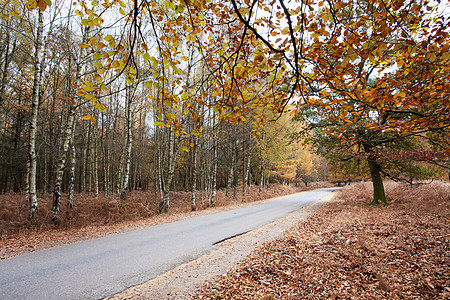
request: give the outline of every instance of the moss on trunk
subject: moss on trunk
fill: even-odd
[[[385,194],[383,182],[380,172],[380,165],[374,160],[369,158],[368,163],[370,168],[370,172],[372,180],[374,194],[373,192],[373,199],[370,205],[377,205],[381,204],[385,206],[388,205]]]

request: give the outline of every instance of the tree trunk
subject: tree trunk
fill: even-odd
[[[167,213],[170,208],[170,197],[169,195],[175,169],[176,160],[175,139],[175,134],[173,131],[172,126],[169,130],[169,142],[168,165],[168,169],[167,180],[164,184],[164,190],[163,199],[159,206],[159,213]]]
[[[197,210],[196,197],[196,193],[197,185],[196,187],[197,179],[197,166],[198,146],[198,136],[195,136],[194,141],[193,157],[192,176],[192,208],[191,206],[192,211],[193,211]]]
[[[380,165],[374,160],[370,158],[368,158],[368,162],[370,170],[370,172],[372,180],[374,193],[373,194],[373,199],[370,205],[379,205],[377,204],[388,205],[385,195],[384,187],[382,178],[380,172]]]
[[[128,192],[130,169],[131,152],[132,146],[132,126],[131,122],[132,114],[133,87],[129,86],[126,90],[127,105],[126,108],[126,122],[125,127],[126,133],[125,146],[124,165],[123,180],[121,188],[120,199],[125,200]]]
[[[66,123],[66,126],[64,134],[63,147],[57,166],[56,173],[57,174],[54,186],[53,193],[53,202],[52,206],[53,218],[54,221],[58,219],[58,215],[60,210],[61,196],[61,189],[64,171],[64,166],[65,168],[67,154],[69,149],[69,145],[72,137],[72,133],[75,116],[75,107],[71,101],[69,105],[68,119]]]
[[[71,146],[71,166],[69,176],[68,197],[67,206],[68,210],[72,210],[74,205],[74,199],[75,181],[75,177],[76,157],[76,152],[74,140],[74,135],[76,124],[76,118],[75,116],[75,121],[73,125],[72,133]]]
[[[216,116],[214,111],[213,114],[213,128],[214,132],[213,137],[213,165],[211,191],[212,189],[211,197],[209,202],[209,206],[214,206],[215,204],[216,199],[217,181],[217,177],[218,157],[218,143],[217,130],[215,120]]]
[[[248,151],[247,160],[247,165],[246,167],[244,180],[243,185],[243,198],[245,198],[246,197],[249,180],[249,176],[251,164],[251,158],[250,151]]]
[[[261,194],[264,186],[264,178],[265,166],[265,162],[263,157],[261,160],[261,171],[260,175],[259,190],[259,194]]]
[[[236,147],[235,143],[231,143],[232,151],[232,157],[231,166],[229,174],[228,181],[226,189],[226,196],[228,199],[230,191],[230,190],[232,186],[233,182],[235,169],[235,165],[236,159],[235,160],[236,152]]]
[[[35,223],[38,206],[38,202],[36,192],[36,176],[37,168],[36,139],[39,104],[39,98],[41,82],[41,77],[42,73],[40,69],[40,64],[42,57],[43,33],[43,12],[38,9],[38,18],[35,44],[34,65],[34,78],[31,102],[32,110],[30,118],[30,124],[28,152],[29,156],[29,198],[30,208],[28,220]]]
[[[92,162],[93,180],[93,190],[94,198],[98,198],[99,196],[99,190],[98,169],[98,145],[99,147],[98,140],[98,123],[97,123],[93,125],[93,139],[94,139],[93,143],[92,152],[93,158]],[[96,120],[98,120],[98,113],[94,113]]]

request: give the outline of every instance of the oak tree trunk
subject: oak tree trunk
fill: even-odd
[[[386,199],[383,182],[381,175],[380,168],[380,166],[374,159],[368,158],[368,162],[373,185],[373,199],[370,205],[377,205],[379,204],[386,205],[388,204]]]

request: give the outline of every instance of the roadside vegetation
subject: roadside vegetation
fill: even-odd
[[[288,231],[281,237],[257,250],[235,270],[223,275],[214,282],[206,284],[192,299],[448,299],[450,295],[450,263],[448,259],[450,255],[450,226],[449,222],[450,204],[450,184],[446,182],[437,182],[416,186],[387,182],[385,188],[390,206],[367,206],[372,197],[371,183],[361,182],[346,187],[338,192],[335,199],[322,207],[306,220]]]
[[[306,188],[304,184],[290,185],[273,184],[263,189],[260,194],[258,185],[249,186],[247,197],[241,198],[226,197],[226,190],[218,190],[216,206],[209,208],[206,196],[199,195],[199,210],[191,212],[191,193],[180,191],[171,193],[174,208],[170,214],[157,214],[158,202],[153,191],[134,191],[130,193],[128,201],[122,201],[118,197],[101,195],[97,198],[87,195],[77,194],[76,205],[73,209],[62,207],[60,223],[56,224],[51,220],[52,210],[52,202],[51,195],[43,196],[38,199],[42,202],[39,217],[35,225],[31,226],[26,220],[26,212],[21,205],[27,204],[22,194],[0,194],[0,259],[77,241],[136,229],[174,221],[202,214],[206,214],[253,202],[311,189],[330,186],[330,183],[311,183]]]

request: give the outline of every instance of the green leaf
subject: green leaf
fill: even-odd
[[[131,84],[135,81],[134,80],[132,77],[128,76],[126,78],[126,82],[130,84]]]
[[[148,52],[147,52],[143,55],[144,61],[146,61],[150,60],[150,56]]]
[[[189,98],[191,96],[188,92],[184,92],[182,95],[182,99],[184,100]]]
[[[95,60],[97,60],[101,58],[102,57],[101,53],[94,53],[93,58]]]

